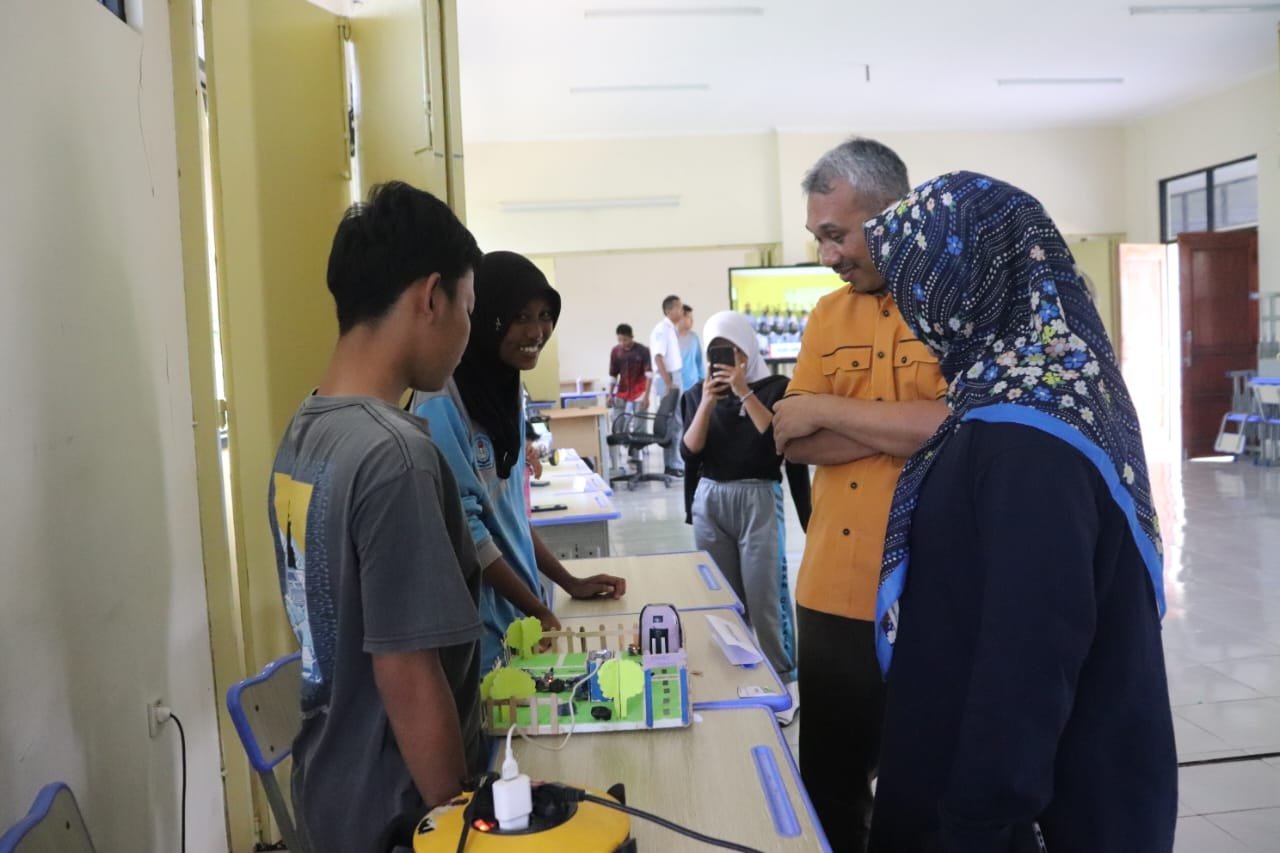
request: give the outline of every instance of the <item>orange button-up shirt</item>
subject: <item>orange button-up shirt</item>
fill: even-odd
[[[906,324],[890,295],[861,294],[848,287],[821,298],[811,313],[787,394],[824,394],[871,401],[935,400],[945,396],[946,386],[936,359]],[[897,480],[906,460],[881,454],[840,465],[818,465],[812,488],[813,512],[807,529],[805,548],[797,583],[796,603],[807,608],[852,619],[873,620],[887,521]]]

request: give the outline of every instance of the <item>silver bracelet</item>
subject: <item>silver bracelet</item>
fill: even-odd
[[[745,404],[746,401],[756,393],[754,389],[748,391],[748,393],[739,397],[739,402]]]

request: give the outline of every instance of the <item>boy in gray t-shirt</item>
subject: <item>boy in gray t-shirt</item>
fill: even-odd
[[[397,408],[405,389],[438,390],[455,367],[467,340],[473,294],[472,269],[481,257],[473,237],[441,201],[402,183],[375,188],[366,205],[353,206],[338,228],[329,262],[328,283],[337,305],[341,338],[315,395],[304,400],[287,429],[273,465],[268,507],[286,612],[302,650],[301,729],[294,743],[293,803],[300,833],[311,853],[381,853],[382,834],[392,820],[405,813],[420,815],[460,791],[462,779],[483,769],[485,760],[479,728],[478,641],[483,631],[477,612],[480,570],[453,476],[431,439],[425,422]]]

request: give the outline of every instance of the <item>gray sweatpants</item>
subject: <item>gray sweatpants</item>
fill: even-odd
[[[696,547],[710,554],[746,607],[746,619],[753,628],[764,655],[784,682],[795,678],[795,643],[785,560],[785,528],[783,524],[780,485],[763,479],[722,482],[701,478],[695,493],[692,512]]]

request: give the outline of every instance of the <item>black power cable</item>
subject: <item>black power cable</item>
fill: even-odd
[[[693,839],[707,845],[745,853],[762,853],[759,850],[732,842],[712,837],[684,827],[666,819],[639,809],[621,804],[610,799],[598,797],[581,791],[580,800],[623,812],[629,815],[655,823],[669,830]]]
[[[184,728],[178,716],[170,711],[170,718],[177,726],[179,733],[181,748],[182,782],[181,793],[181,853],[186,853],[186,826],[188,771],[187,766],[187,748]]]

